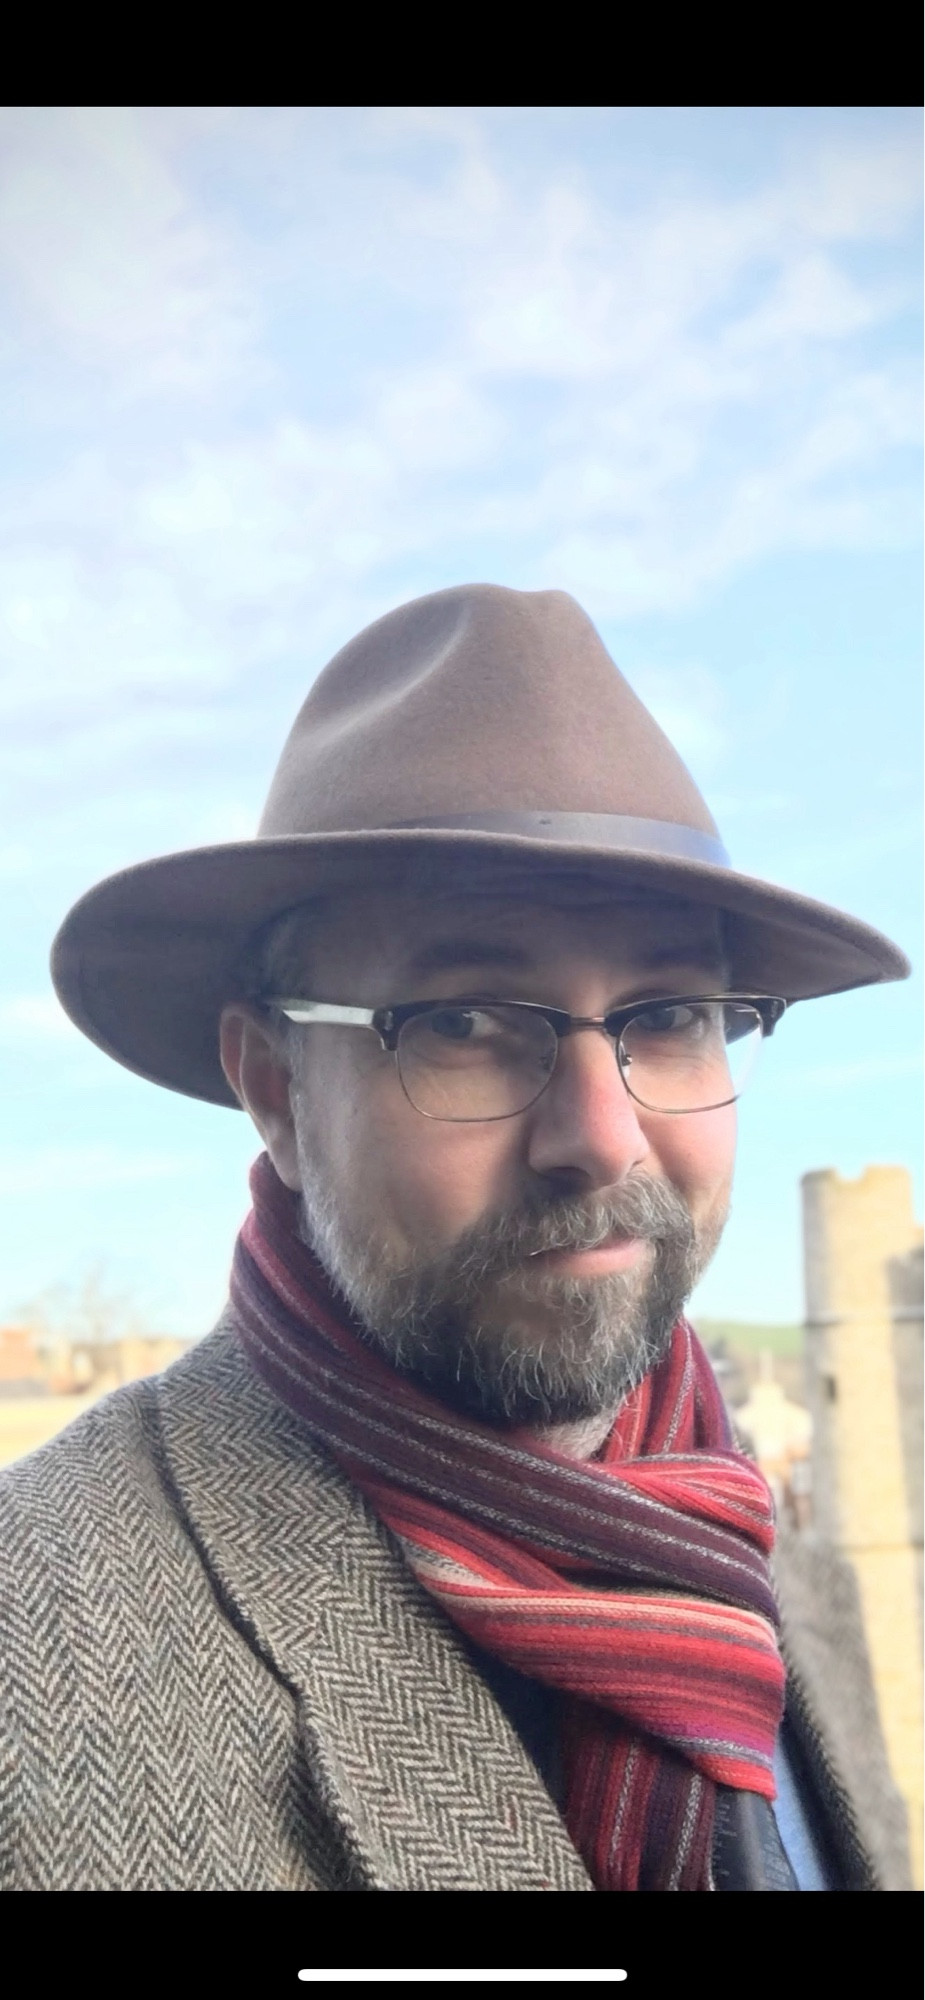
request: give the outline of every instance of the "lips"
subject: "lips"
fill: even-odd
[[[603,1242],[592,1246],[570,1245],[531,1253],[530,1261],[563,1270],[567,1268],[578,1274],[620,1270],[634,1265],[647,1246],[647,1239],[622,1235],[613,1235]]]
[[[570,1241],[542,1247],[529,1253],[530,1257],[554,1255],[565,1253],[607,1249],[642,1240],[634,1231],[613,1230],[605,1239],[598,1238],[592,1242]]]

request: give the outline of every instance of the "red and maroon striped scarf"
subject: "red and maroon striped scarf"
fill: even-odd
[[[772,1755],[785,1687],[767,1561],[773,1538],[771,1495],[757,1468],[733,1448],[722,1401],[705,1354],[686,1321],[678,1322],[669,1354],[622,1406],[601,1460],[579,1463],[519,1434],[515,1439],[458,1415],[402,1378],[360,1338],[298,1232],[298,1205],[263,1154],[251,1173],[254,1206],[236,1245],[231,1291],[250,1358],[265,1381],[327,1447],[397,1537],[418,1580],[469,1638],[519,1671],[565,1693],[566,1826],[599,1890],[708,1890],[716,1783],[774,1797]]]

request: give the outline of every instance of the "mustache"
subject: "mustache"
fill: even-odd
[[[535,1255],[554,1250],[589,1250],[599,1247],[615,1236],[638,1239],[690,1252],[696,1247],[697,1232],[686,1202],[670,1183],[640,1173],[629,1178],[620,1188],[585,1197],[528,1200],[516,1209],[485,1220],[469,1229],[440,1262],[440,1277],[451,1277],[462,1286],[488,1278],[509,1276]]]

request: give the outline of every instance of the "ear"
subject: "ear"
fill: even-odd
[[[263,1139],[275,1169],[286,1186],[298,1193],[301,1189],[292,1096],[292,1073],[277,1041],[259,1012],[243,1003],[226,1006],[220,1020],[220,1056],[226,1079]]]

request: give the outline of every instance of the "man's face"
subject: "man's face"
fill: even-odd
[[[422,1117],[403,1092],[395,1059],[369,1030],[317,1024],[294,1031],[288,1050],[293,1147],[276,1148],[276,1166],[304,1194],[305,1234],[376,1345],[449,1402],[494,1423],[552,1426],[611,1412],[665,1349],[677,1314],[716,1244],[727,1212],[735,1143],[734,1108],[674,1116],[640,1108],[626,1091],[609,1037],[587,1029],[564,1038],[550,1083],[529,1110],[494,1122],[452,1123]],[[440,897],[355,895],[312,935],[300,991],[307,997],[367,1007],[458,996],[535,1001],[594,1018],[635,999],[724,990],[717,922],[711,912],[680,904],[578,900],[553,904],[488,892]]]

